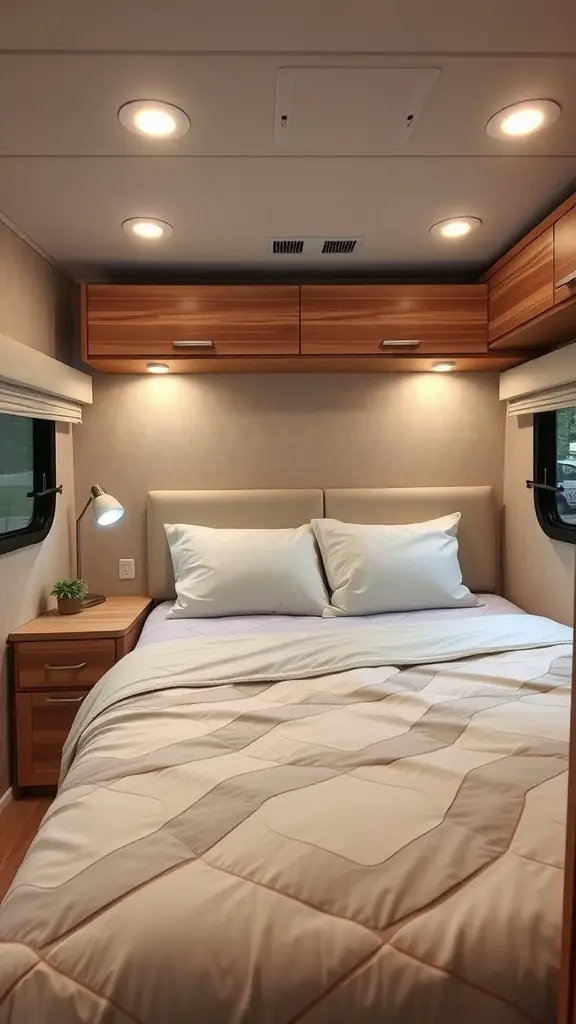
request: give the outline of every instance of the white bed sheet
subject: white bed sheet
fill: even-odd
[[[499,595],[481,594],[479,598],[482,603],[474,607],[455,609],[438,609],[391,613],[358,617],[323,618],[312,616],[299,616],[265,615],[224,617],[209,619],[166,619],[166,613],[172,607],[173,601],[163,602],[154,609],[146,621],[137,646],[145,646],[160,642],[206,636],[254,635],[263,632],[274,633],[297,630],[304,632],[343,629],[367,625],[413,622],[516,613],[522,610]]]

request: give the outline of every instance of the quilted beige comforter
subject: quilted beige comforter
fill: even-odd
[[[531,616],[508,616],[416,629],[364,629],[335,634],[182,641],[139,649],[116,666],[87,698],[66,747],[60,791],[0,911],[0,1023],[9,1024],[488,1024],[553,1023],[559,950],[565,807],[571,630]]]

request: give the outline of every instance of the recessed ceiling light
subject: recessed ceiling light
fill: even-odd
[[[154,363],[150,362],[152,363],[147,363],[146,367],[148,372],[152,374],[165,374],[169,373],[169,366],[164,363]]]
[[[173,232],[173,227],[168,223],[158,219],[152,218],[130,218],[122,222],[122,227],[125,232],[130,235],[146,241],[155,241],[168,238]]]
[[[455,369],[455,363],[452,361],[445,361],[441,362],[437,362],[433,364],[432,369],[433,372],[441,373],[450,372]]]
[[[487,133],[493,137],[503,139],[512,139],[528,136],[549,126],[560,116],[561,108],[559,104],[551,100],[536,99],[519,102],[509,106],[499,111],[491,117],[486,126]]]
[[[479,218],[467,216],[461,216],[440,221],[432,225],[429,232],[436,238],[444,240],[456,240],[467,236],[472,232],[480,227],[482,222]]]
[[[168,138],[172,139],[179,138],[186,134],[190,128],[190,120],[185,112],[172,104],[154,100],[135,100],[125,104],[118,110],[118,117],[124,128],[133,133],[147,136],[151,138],[160,139]]]

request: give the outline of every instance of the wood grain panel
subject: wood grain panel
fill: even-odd
[[[115,646],[116,662],[134,649],[142,632],[145,616],[142,616],[129,632],[123,636],[116,639]]]
[[[490,353],[512,352],[516,350],[524,350],[524,359],[530,359],[544,352],[573,340],[576,336],[576,296],[544,311],[498,339],[490,345]]]
[[[147,616],[154,603],[150,597],[142,596],[120,597],[108,597],[103,604],[87,608],[77,615],[62,616],[54,609],[12,631],[9,635],[9,641],[16,642],[24,640],[42,640],[48,637],[62,639],[94,638],[98,639],[123,636],[133,628],[136,619]]]
[[[187,351],[173,345],[178,341],[210,341],[213,345],[205,350],[195,349],[193,354],[201,359],[203,355],[297,354],[299,350],[299,290],[297,286],[243,285],[220,286],[170,285],[90,285],[86,285],[86,320],[88,357],[103,356],[143,356],[158,357],[188,355]]]
[[[57,785],[59,775],[62,749],[80,705],[89,690],[56,690],[45,693],[17,693],[16,698],[16,716],[18,740],[17,757],[18,784],[22,786],[34,786]]]
[[[67,687],[90,686],[97,682],[114,664],[116,658],[115,643],[114,639],[97,639],[66,641],[62,640],[32,641],[16,644],[16,675],[17,689],[22,690]]]
[[[307,355],[378,355],[385,359],[398,356],[400,348],[382,348],[382,341],[409,339],[419,341],[412,351],[424,355],[481,354],[487,352],[487,290],[485,285],[306,285],[301,287],[301,353]]]
[[[556,304],[576,296],[576,207],[574,207],[557,221],[554,227],[554,300]],[[563,285],[558,283],[570,276],[570,281]]]
[[[561,958],[559,982],[558,1024],[576,1024],[576,699],[571,700],[569,763],[566,843]],[[574,659],[572,673],[572,695],[576,694],[576,659]]]
[[[209,359],[164,360],[172,373],[200,374],[223,373],[231,374],[246,373],[319,373],[428,372],[439,358],[405,355],[395,355],[383,359],[378,356],[289,356],[267,357],[224,357]],[[513,352],[490,352],[484,355],[451,357],[458,372],[502,372],[534,357],[534,352],[517,350]],[[146,361],[138,358],[99,358],[89,360],[92,366],[103,373],[146,374]],[[158,378],[158,387],[162,387],[162,378]]]
[[[554,259],[553,228],[550,227],[527,245],[492,276],[489,282],[488,317],[489,321],[488,336],[490,344],[554,305]]]
[[[88,336],[87,313],[87,285],[83,282],[80,286],[80,334],[81,356],[83,362],[88,362]]]
[[[515,245],[504,253],[486,272],[481,278],[482,281],[488,281],[512,258],[521,252],[527,244],[539,237],[544,231],[555,224],[564,214],[568,212],[576,206],[576,193],[573,193],[557,207],[546,217],[542,220],[530,231],[519,240]]]

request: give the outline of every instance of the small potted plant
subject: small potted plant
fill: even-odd
[[[87,583],[81,579],[76,578],[72,579],[66,579],[55,582],[50,594],[57,597],[58,612],[63,615],[75,614],[81,612],[83,599],[88,591]]]

